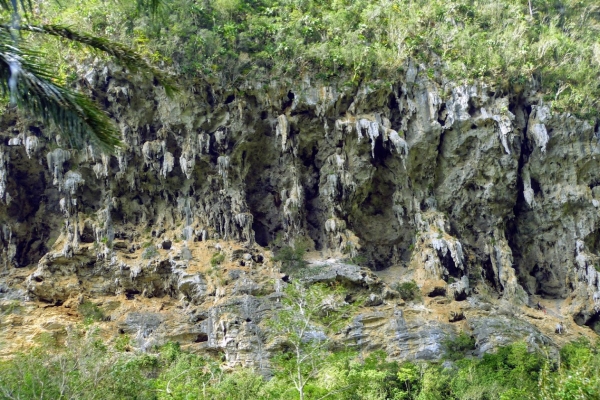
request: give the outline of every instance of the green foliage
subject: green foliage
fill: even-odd
[[[412,281],[399,282],[394,285],[394,289],[399,292],[400,296],[403,300],[408,301],[416,300],[420,299],[420,290],[418,286],[414,280],[410,280]]]
[[[292,246],[286,245],[279,246],[275,243],[274,247],[275,247],[273,260],[281,263],[281,271],[289,275],[293,275],[301,271],[306,265],[304,258],[308,245],[305,241],[297,240]]]
[[[76,43],[111,56],[133,71],[150,72],[154,78],[164,83],[166,89],[170,88],[163,74],[151,66],[139,55],[121,44],[112,42],[104,38],[77,31],[65,26],[40,23],[47,18],[41,17],[38,5],[34,8],[31,2],[15,2],[0,1],[0,95],[4,100],[9,99],[11,105],[16,105],[48,123],[52,122],[61,128],[61,137],[72,146],[81,147],[91,142],[110,152],[121,146],[119,138],[120,134],[108,116],[88,97],[69,88],[65,79],[58,79],[58,73],[50,66],[52,57],[35,48],[41,43],[45,43],[49,36],[57,37],[71,44]]]
[[[457,360],[463,358],[466,351],[473,350],[475,347],[475,339],[471,336],[465,333],[466,332],[461,332],[457,337],[453,338],[449,338],[443,341],[443,344],[446,350],[446,355],[449,359],[453,360]]]
[[[557,110],[574,112],[584,116],[597,116],[600,93],[600,41],[600,17],[595,0],[532,1],[533,10],[531,14],[527,1],[517,0],[482,1],[458,0],[346,0],[326,1],[286,0],[174,0],[168,3],[152,18],[130,2],[92,1],[69,3],[61,8],[51,3],[55,22],[74,24],[80,29],[88,29],[95,35],[117,38],[132,45],[149,59],[168,63],[182,74],[201,77],[234,87],[241,81],[255,79],[267,81],[275,77],[295,79],[308,75],[324,80],[336,79],[352,86],[360,82],[389,82],[403,76],[408,62],[422,64],[421,72],[430,79],[441,81],[441,76],[458,81],[481,80],[495,86],[498,93],[511,91],[519,94],[534,80],[540,88],[545,102]],[[126,26],[126,32],[118,32],[115,27]]]
[[[138,362],[138,357],[129,355],[119,355],[108,349],[92,329],[86,333],[74,331],[70,333],[63,346],[57,346],[56,342],[49,342],[27,353],[20,354],[9,360],[0,361],[0,399],[20,398],[25,399],[66,399],[70,398],[85,399],[99,398],[106,399],[152,399],[152,381],[147,379],[153,368],[146,368]]]
[[[535,391],[538,384],[539,373],[545,363],[542,354],[528,351],[525,343],[517,343],[510,346],[501,348],[494,354],[486,354],[481,360],[465,359],[457,362],[459,369],[457,374],[453,376],[450,385],[457,398],[479,398],[520,399],[530,398]]]
[[[594,399],[598,398],[598,389],[600,386],[600,353],[598,345],[594,346],[588,341],[584,339],[579,340],[565,345],[560,352],[562,362],[557,371],[553,370],[552,365],[546,365],[541,372],[539,382],[542,398],[550,400],[561,400]]]
[[[216,266],[221,264],[225,260],[225,256],[223,253],[219,252],[215,253],[214,253],[211,258],[210,263],[212,267],[216,267]]]
[[[168,343],[150,353],[131,352],[128,337],[123,335],[125,346],[107,346],[93,329],[85,331],[72,330],[62,344],[50,338],[28,352],[0,360],[0,399],[133,399],[267,400],[299,398],[294,375],[284,373],[281,364],[276,363],[273,377],[268,380],[251,369],[223,370],[217,361],[183,351],[178,343]],[[510,400],[522,399],[561,400],[596,399],[600,382],[600,354],[598,346],[585,341],[577,341],[562,347],[560,360],[551,361],[539,353],[529,353],[524,342],[501,348],[494,354],[487,354],[482,358],[465,358],[455,361],[450,368],[436,363],[389,362],[382,350],[363,356],[348,351],[319,353],[318,366],[307,378],[302,391],[305,399],[335,398],[341,400],[373,399],[408,400],[485,400],[489,399]],[[309,358],[302,361],[313,365]]]
[[[94,321],[102,321],[105,317],[103,311],[95,304],[89,301],[83,301],[78,307],[78,312],[83,316],[85,320]]]
[[[347,317],[347,312],[349,305],[344,302],[344,289],[340,286],[329,287],[323,284],[313,284],[308,287],[296,280],[286,287],[282,301],[282,307],[269,322],[272,334],[283,342],[283,351],[273,358],[276,374],[281,379],[289,377],[298,395],[303,399],[307,391],[310,392],[312,384],[320,372],[329,364],[332,354],[330,350],[331,339],[329,335],[343,324]]]
[[[19,312],[21,308],[21,303],[17,300],[13,300],[8,302],[3,302],[0,306],[0,316],[5,315],[9,315],[19,313]]]
[[[158,256],[158,251],[155,245],[151,244],[150,245],[146,247],[142,253],[142,258],[145,259],[151,259],[157,256]]]

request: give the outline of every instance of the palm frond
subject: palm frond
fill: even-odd
[[[114,57],[115,61],[122,64],[133,71],[149,72],[165,90],[170,97],[176,90],[175,86],[171,79],[165,74],[149,64],[138,54],[126,46],[103,38],[80,32],[75,31],[68,27],[60,25],[39,25],[21,24],[18,29],[36,33],[51,35],[86,45]],[[3,24],[0,28],[10,32],[11,26]]]
[[[51,72],[41,61],[37,53],[12,46],[9,36],[3,33],[0,37],[0,93],[11,98],[19,106],[46,121],[52,121],[62,129],[65,138],[72,147],[81,147],[90,141],[108,151],[112,151],[121,145],[118,132],[109,117],[94,104],[90,99],[85,96],[51,82],[52,76]]]
[[[31,0],[0,0],[0,10],[8,11],[14,14],[19,15],[23,13],[26,15],[33,11],[33,5]],[[20,7],[21,10],[19,10],[19,5]]]

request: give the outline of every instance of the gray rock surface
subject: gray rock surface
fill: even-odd
[[[108,297],[149,308],[138,312],[163,313],[151,307],[165,307],[160,324],[150,331],[144,327],[140,341],[185,340],[200,351],[224,352],[227,362],[262,365],[267,361],[269,344],[262,321],[276,310],[284,284],[266,246],[302,242],[321,259],[305,282],[339,282],[364,295],[371,310],[359,314],[339,340],[356,342],[367,349],[384,348],[396,358],[438,358],[442,339],[458,330],[438,308],[462,303],[484,289],[494,301],[469,303],[464,322],[485,350],[515,339],[548,342],[532,322],[504,324],[518,317],[495,316],[497,298],[522,309],[534,298],[557,303],[555,316],[600,331],[599,308],[592,296],[600,290],[599,174],[600,148],[598,128],[571,115],[552,113],[535,94],[510,94],[486,86],[433,83],[413,64],[404,80],[392,83],[374,82],[355,87],[306,81],[292,85],[244,82],[235,94],[203,82],[170,98],[146,81],[128,81],[120,68],[90,65],[97,70],[93,93],[105,104],[122,132],[125,147],[110,157],[91,147],[80,150],[65,149],[58,131],[7,111],[0,120],[0,263],[6,277],[27,266],[27,278],[5,285],[26,290],[31,300],[60,305],[82,296],[98,301]],[[423,288],[433,282],[446,291],[444,303],[399,306],[392,285],[408,275]],[[133,333],[132,312],[122,304],[112,317]],[[343,258],[358,260],[373,271],[391,271],[383,281],[367,270],[339,261]]]

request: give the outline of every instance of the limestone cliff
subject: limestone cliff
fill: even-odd
[[[335,340],[367,350],[383,348],[394,358],[439,359],[442,339],[463,329],[477,337],[478,353],[515,340],[528,340],[531,345],[558,344],[577,335],[600,332],[599,297],[600,207],[600,129],[570,115],[552,113],[531,87],[518,93],[498,95],[492,87],[433,82],[415,65],[410,65],[402,81],[346,85],[305,80],[298,83],[245,82],[233,92],[202,82],[194,82],[170,99],[161,90],[114,67],[91,66],[82,71],[81,85],[97,97],[121,129],[124,147],[111,157],[91,148],[75,150],[62,146],[59,131],[5,111],[0,126],[0,251],[2,275],[0,302],[22,301],[22,312],[0,320],[5,355],[32,340],[43,330],[60,336],[67,326],[80,320],[75,306],[86,299],[101,306],[108,318],[101,324],[107,336],[129,333],[140,347],[176,339],[193,350],[223,353],[227,363],[263,366],[276,348],[263,323],[275,311],[286,277],[271,258],[270,244],[302,241],[310,246],[308,256],[313,266],[323,266],[312,280],[338,280],[367,300],[347,328],[339,332]],[[400,299],[392,284],[412,278],[420,285],[425,301],[406,303]],[[564,319],[568,335],[554,335],[554,325]],[[548,306],[548,315],[530,308],[539,301]],[[351,265],[353,259],[374,272]],[[211,264],[215,254],[225,257]]]

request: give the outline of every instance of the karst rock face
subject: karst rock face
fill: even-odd
[[[571,115],[552,113],[532,89],[501,96],[488,86],[433,83],[416,65],[410,65],[404,78],[396,82],[376,82],[348,85],[304,80],[299,83],[244,82],[231,92],[207,83],[190,83],[171,98],[150,82],[129,77],[116,67],[85,67],[82,84],[103,105],[121,129],[124,147],[109,156],[92,147],[73,151],[61,141],[59,131],[6,111],[0,125],[0,265],[5,277],[0,294],[61,305],[76,299],[124,299],[109,318],[141,341],[177,340],[225,353],[228,362],[261,363],[273,349],[261,323],[276,309],[283,282],[267,248],[269,244],[302,242],[334,268],[333,276],[366,293],[372,308],[359,315],[338,338],[371,348],[384,348],[397,357],[436,358],[443,337],[455,331],[451,323],[428,317],[425,307],[396,304],[397,293],[387,286],[405,276],[413,278],[423,288],[441,286],[448,302],[437,302],[450,310],[458,299],[483,352],[507,331],[523,333],[520,337],[550,340],[538,329],[502,309],[527,306],[534,298],[564,300],[559,317],[600,331],[594,293],[600,291],[600,225],[600,129]],[[123,303],[140,299],[170,301],[171,313],[123,310]],[[349,264],[330,260],[357,257],[380,277],[364,269],[348,272]],[[227,256],[222,265],[207,266],[216,250]],[[484,303],[476,286],[487,288],[494,299]],[[6,278],[18,270],[28,271],[24,280]]]

